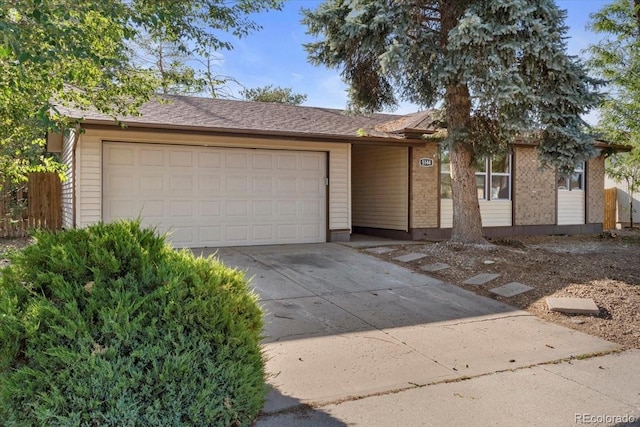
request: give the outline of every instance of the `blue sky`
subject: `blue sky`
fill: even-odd
[[[344,108],[347,100],[345,91],[346,87],[342,82],[338,71],[321,66],[314,66],[309,63],[302,44],[313,40],[306,33],[306,27],[300,23],[301,17],[300,8],[314,9],[323,1],[319,0],[288,0],[282,11],[272,11],[255,15],[254,20],[263,27],[262,30],[239,40],[233,40],[234,49],[229,52],[221,52],[223,58],[220,64],[220,74],[231,76],[248,88],[269,85],[291,87],[295,92],[307,94],[308,98],[304,105],[334,108]],[[569,53],[579,55],[581,50],[598,40],[598,36],[589,32],[587,28],[590,14],[600,9],[609,2],[602,0],[556,0],[557,5],[568,12],[566,24],[570,27],[568,45]],[[394,112],[403,114],[418,110],[415,106],[404,104]],[[231,87],[237,93],[238,87]]]

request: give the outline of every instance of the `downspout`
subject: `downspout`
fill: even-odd
[[[75,228],[77,227],[77,223],[76,214],[77,210],[76,197],[77,174],[76,163],[76,150],[78,142],[81,129],[79,125],[76,125],[72,141],[71,158],[71,170],[73,174],[72,187],[72,227]]]

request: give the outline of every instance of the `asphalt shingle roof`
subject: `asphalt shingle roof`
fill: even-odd
[[[332,136],[357,136],[363,128],[370,136],[393,137],[384,131],[377,131],[375,126],[400,119],[403,116],[388,114],[352,115],[336,109],[288,105],[283,104],[205,98],[171,95],[162,95],[163,102],[151,101],[140,108],[140,116],[119,118],[126,125],[141,125],[186,128],[212,129],[272,133],[285,133]],[[71,117],[87,121],[114,122],[113,118],[94,111],[88,111],[73,109],[60,109],[63,113]]]

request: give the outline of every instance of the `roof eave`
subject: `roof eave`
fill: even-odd
[[[365,135],[362,136],[356,135],[331,134],[265,130],[212,127],[200,126],[191,126],[157,123],[127,122],[120,122],[125,125],[123,127],[113,120],[93,119],[86,119],[81,122],[80,126],[101,126],[114,127],[122,129],[133,129],[179,131],[234,136],[250,136],[254,137],[296,139],[320,141],[333,142],[340,142],[390,144],[397,145],[412,146],[420,144],[424,144],[424,141],[414,141],[403,138],[384,137]]]

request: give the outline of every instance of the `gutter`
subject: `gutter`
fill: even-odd
[[[81,122],[80,126],[84,128],[111,129],[116,128],[124,130],[129,129],[135,129],[145,131],[151,131],[158,130],[222,136],[235,136],[256,137],[264,139],[294,140],[302,140],[326,142],[336,142],[360,144],[415,146],[423,145],[425,140],[408,140],[404,138],[396,137],[365,136],[313,133],[283,131],[210,127],[198,126],[186,126],[158,123],[128,123],[125,128],[120,127],[114,122],[110,120],[89,119]]]

